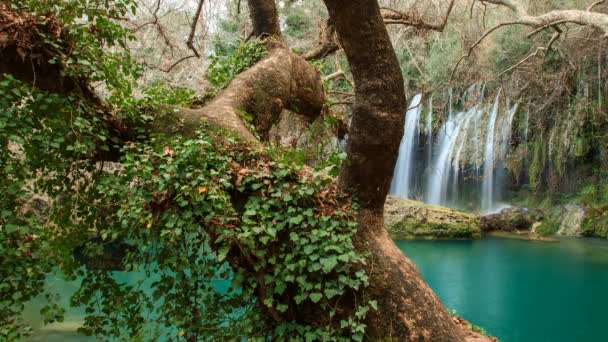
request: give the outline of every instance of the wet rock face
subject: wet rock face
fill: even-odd
[[[562,210],[561,221],[557,234],[565,236],[579,236],[583,233],[581,231],[582,225],[586,215],[586,211],[584,207],[579,205],[573,204],[569,204],[564,206]]]
[[[479,227],[479,218],[475,215],[466,213],[443,207],[430,205],[415,201],[390,196],[386,199],[384,214],[385,225],[393,239],[466,239],[481,238],[481,233]]]
[[[531,230],[535,223],[543,221],[544,214],[540,209],[517,208],[508,208],[503,210],[499,213],[482,216],[480,219],[480,228],[482,232],[497,231],[503,231],[510,232]]]

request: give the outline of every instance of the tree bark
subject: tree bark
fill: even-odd
[[[315,68],[280,44],[271,44],[267,56],[250,68],[237,76],[234,80],[209,103],[201,109],[193,110],[172,107],[162,111],[155,121],[154,130],[169,134],[190,134],[205,121],[215,126],[233,130],[246,140],[253,141],[261,140],[267,142],[270,129],[277,122],[283,109],[287,109],[307,117],[312,121],[320,115],[324,102],[324,92],[320,74]],[[253,118],[252,124],[258,137],[254,136],[241,117],[245,113]]]
[[[353,118],[349,132],[350,138],[347,148],[348,157],[341,171],[339,180],[341,189],[355,193],[361,208],[358,217],[359,229],[357,239],[357,248],[369,250],[372,254],[369,262],[370,282],[369,295],[378,301],[378,310],[368,313],[366,337],[371,340],[391,338],[412,341],[461,341],[462,337],[448,312],[422,278],[413,263],[404,256],[389,237],[383,222],[383,207],[390,185],[403,131],[403,120],[406,107],[402,74],[376,1],[360,0],[343,1],[337,0],[324,0],[334,24],[341,44],[346,54],[354,78],[356,99],[353,108]]]
[[[255,37],[272,36],[281,37],[280,22],[276,5],[275,0],[248,0],[249,9],[253,25],[253,34]]]
[[[568,23],[574,23],[581,25],[594,27],[602,31],[605,37],[608,37],[608,15],[591,11],[597,3],[594,3],[585,10],[553,10],[537,16],[533,16],[528,13],[523,4],[516,0],[482,0],[482,2],[503,6],[511,10],[517,17],[517,23],[530,26],[536,28],[544,28],[559,24]]]
[[[57,45],[52,45],[43,39],[43,35],[55,38],[61,42],[63,37],[63,28],[53,17],[38,16],[34,14],[18,14],[11,9],[10,3],[0,2],[0,74],[9,74],[18,79],[42,90],[66,94],[78,94],[89,99],[95,97],[86,81],[69,76],[64,72],[63,67],[60,63],[50,64],[49,60],[60,53],[59,49],[66,51],[70,48],[64,43]]]

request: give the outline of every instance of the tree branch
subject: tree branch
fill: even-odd
[[[527,61],[536,56],[542,51],[546,51],[546,52],[550,51],[551,48],[553,44],[559,37],[561,33],[560,32],[556,32],[552,37],[549,42],[547,46],[548,47],[537,47],[535,51],[524,58],[517,63],[499,73],[496,77],[497,79],[506,73],[511,71],[517,68],[521,65],[525,63]]]
[[[597,1],[588,6],[586,10],[587,11],[591,12],[595,6],[602,4],[607,0],[600,0],[598,1]]]
[[[514,13],[521,24],[527,25],[535,28],[539,28],[544,26],[549,27],[554,25],[558,22],[565,23],[574,23],[580,25],[594,27],[604,32],[605,36],[608,37],[608,15],[602,13],[592,12],[590,10],[597,5],[605,1],[598,1],[587,8],[587,10],[553,10],[541,15],[535,16],[530,15],[521,3],[515,0],[480,0],[483,2],[502,6],[508,8]]]
[[[189,49],[193,51],[194,55],[198,58],[200,58],[200,54],[194,46],[194,40],[196,29],[199,19],[201,13],[203,8],[204,0],[199,0],[199,2],[193,20],[191,27],[190,33],[187,41],[186,44]]]
[[[307,60],[312,60],[321,59],[330,55],[334,53],[340,49],[340,44],[339,44],[335,29],[330,19],[329,19],[322,23],[319,32],[319,40],[316,47],[309,51],[304,53],[301,57]]]
[[[455,1],[451,0],[448,6],[447,11],[445,15],[439,23],[428,23],[426,22],[416,15],[406,13],[398,11],[394,9],[386,7],[380,7],[383,12],[382,14],[383,18],[386,25],[390,25],[397,24],[401,25],[412,26],[421,29],[432,30],[442,32],[447,24],[448,19],[451,13],[454,6]]]
[[[490,34],[496,30],[500,28],[505,26],[523,24],[517,21],[510,21],[512,22],[507,22],[499,24],[487,31],[471,46],[465,54],[461,56],[452,70],[450,77],[450,82],[451,82],[459,65],[464,59],[469,57],[474,49]]]

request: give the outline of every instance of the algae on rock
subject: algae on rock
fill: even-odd
[[[475,215],[443,207],[425,204],[416,201],[390,196],[386,200],[384,214],[385,224],[392,238],[397,240],[402,239],[473,239],[481,237],[481,232],[479,226],[479,217]]]

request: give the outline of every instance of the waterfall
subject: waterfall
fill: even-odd
[[[407,197],[412,196],[411,189],[412,180],[413,176],[412,171],[414,169],[416,142],[419,132],[419,123],[422,106],[421,107],[422,94],[417,94],[412,100],[405,116],[404,135],[400,144],[399,150],[399,154],[395,169],[391,186],[390,193],[398,196]]]
[[[528,105],[528,109],[526,112],[525,123],[524,138],[525,140],[523,141],[527,142],[528,141],[529,123],[529,118],[530,114],[529,107]]]
[[[426,135],[427,165],[431,165],[432,157],[433,134],[432,127],[432,121],[433,101],[431,96],[429,99],[427,115],[426,126]]]
[[[505,174],[505,162],[509,149],[514,118],[518,105],[511,106],[507,98],[504,109],[501,105],[500,91],[490,102],[484,101],[485,87],[478,85],[473,85],[461,96],[454,94],[448,89],[447,118],[437,130],[433,130],[432,98],[428,99],[428,109],[425,113],[427,118],[421,118],[422,95],[415,95],[406,114],[404,136],[401,142],[399,156],[391,186],[391,194],[412,198],[423,197],[426,203],[452,207],[464,210],[488,212],[498,209],[503,196]]]
[[[484,155],[484,162],[481,207],[482,212],[489,212],[493,209],[494,201],[493,195],[494,179],[493,175],[494,173],[494,144],[496,119],[498,111],[499,99],[500,93],[496,97],[495,101],[490,113],[486,135],[486,143]]]
[[[449,118],[441,129],[438,139],[437,149],[439,151],[437,157],[434,162],[431,171],[431,175],[427,181],[426,201],[431,204],[441,205],[445,205],[447,198],[447,189],[450,176],[454,147],[463,128],[467,128],[470,120],[478,111],[475,107],[468,111],[456,114]]]

